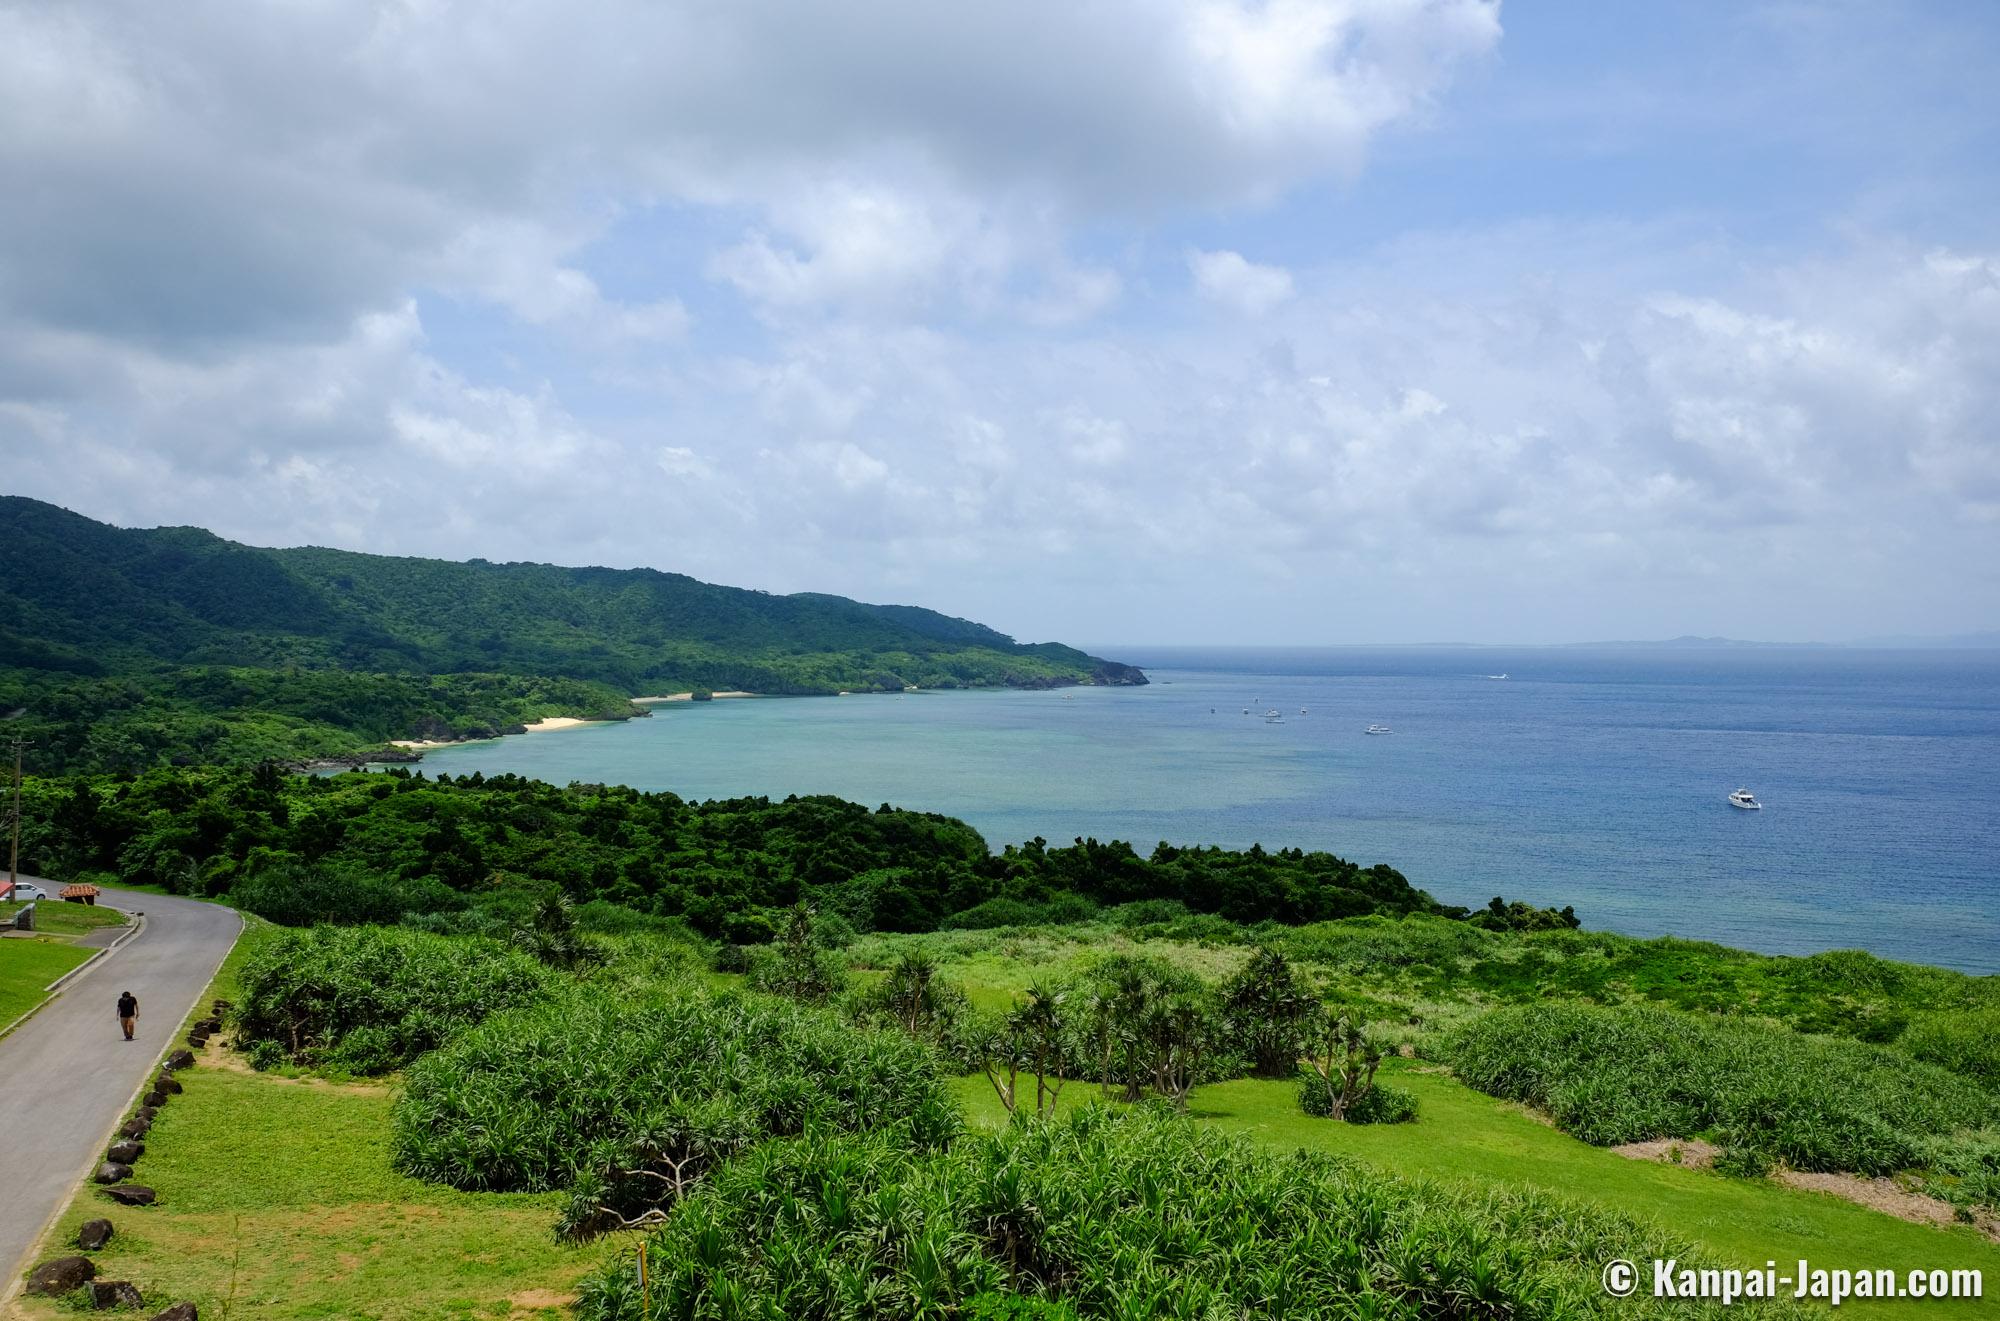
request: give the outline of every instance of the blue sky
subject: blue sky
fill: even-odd
[[[1109,0],[971,10],[878,0],[840,6],[612,4],[588,25],[557,6],[400,2],[240,8],[0,5],[0,175],[21,184],[0,201],[0,448],[7,487],[122,524],[197,523],[250,542],[669,568],[739,585],[922,603],[1034,638],[1148,642],[1540,641],[1696,633],[1790,639],[1972,631],[2000,626],[2000,92],[2000,10],[1986,4],[1505,4],[1463,0]]]

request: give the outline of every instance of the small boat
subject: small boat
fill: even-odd
[[[1265,723],[1270,724],[1283,723],[1283,718],[1281,712],[1274,708],[1265,713],[1264,718]]]
[[[1390,726],[1382,724],[1370,724],[1363,732],[1369,735],[1387,735],[1393,732]]]
[[[1484,676],[1490,680],[1505,680],[1509,678],[1507,672],[1495,675],[1490,675]]]
[[[1299,711],[1299,715],[1303,715],[1307,714],[1307,708],[1301,707]]]
[[[1762,805],[1756,798],[1752,792],[1746,789],[1739,789],[1728,796],[1729,803],[1734,807],[1746,810],[1761,810]]]

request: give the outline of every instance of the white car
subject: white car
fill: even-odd
[[[0,894],[0,899],[10,899],[17,902],[44,901],[52,900],[53,896],[42,887],[25,882],[17,882],[10,893]],[[0,881],[0,890],[5,890],[5,883]]]

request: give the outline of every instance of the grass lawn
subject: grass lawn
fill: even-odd
[[[49,937],[23,938],[11,937],[0,941],[0,1028],[4,1028],[47,998],[45,988],[48,983],[86,961],[95,951]]]
[[[610,1246],[559,1247],[551,1235],[560,1195],[465,1194],[394,1174],[388,1165],[389,1087],[263,1077],[209,1060],[181,1075],[187,1092],[165,1108],[151,1133],[137,1178],[160,1192],[154,1208],[122,1209],[91,1186],[65,1212],[49,1251],[71,1242],[82,1220],[110,1217],[118,1233],[96,1260],[101,1278],[133,1279],[155,1309],[183,1299],[195,1301],[203,1318],[554,1318],[564,1316],[573,1284]],[[66,1315],[54,1302],[22,1300],[13,1315],[43,1321]]]
[[[1822,1267],[1981,1268],[1990,1287],[2000,1285],[2000,1250],[1969,1228],[1942,1229],[1911,1224],[1829,1196],[1797,1191],[1767,1180],[1749,1181],[1625,1157],[1582,1143],[1531,1117],[1524,1108],[1483,1095],[1443,1076],[1391,1060],[1383,1077],[1419,1097],[1419,1119],[1403,1125],[1355,1126],[1307,1117],[1297,1108],[1295,1084],[1247,1079],[1196,1088],[1191,1114],[1271,1146],[1337,1152],[1407,1175],[1488,1185],[1532,1186],[1592,1200],[1628,1214],[1646,1217],[1706,1250],[1720,1265],[1751,1268],[1773,1259],[1785,1266],[1803,1257]],[[1005,1113],[983,1075],[954,1083],[968,1111],[977,1121],[999,1125]],[[1984,1300],[1928,1300],[1920,1308],[1926,1318],[1991,1316],[1991,1297]],[[1083,1105],[1098,1095],[1097,1086],[1071,1082],[1062,1094],[1062,1106]],[[1863,1301],[1845,1302],[1841,1314],[1878,1315],[1907,1304]]]
[[[101,928],[123,926],[128,920],[126,914],[109,908],[56,901],[42,901],[36,905],[35,919],[37,931],[42,934],[64,936],[81,935]],[[0,903],[0,923],[7,922],[24,904]]]

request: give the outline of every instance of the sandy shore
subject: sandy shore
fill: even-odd
[[[635,697],[628,700],[636,703],[657,703],[693,701],[692,691],[665,695]],[[712,694],[713,699],[737,699],[758,697],[757,693],[745,691],[719,691]]]
[[[414,751],[423,751],[451,746],[460,740],[445,741],[437,740],[389,740],[391,746]]]
[[[524,725],[525,731],[529,733],[544,732],[612,722],[570,717],[550,717]]]

